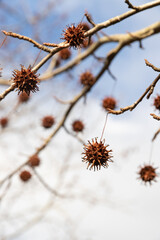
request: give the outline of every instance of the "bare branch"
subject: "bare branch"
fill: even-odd
[[[15,84],[13,84],[1,94],[0,95],[0,101],[6,97],[9,93],[15,89]]]
[[[58,47],[58,44],[50,43],[44,43],[42,44],[50,47]]]
[[[150,115],[155,119],[159,121],[160,121],[160,116],[158,116],[154,114],[151,113]]]
[[[159,128],[154,135],[152,139],[153,142],[157,137],[160,132],[160,128]],[[160,119],[159,118],[159,120],[160,120]]]
[[[155,71],[160,72],[160,68],[155,67],[154,65],[150,63],[146,58],[145,61],[146,65],[150,67]]]
[[[125,2],[128,6],[128,8],[135,9],[137,11],[139,11],[139,7],[137,7],[131,4],[129,0],[125,0]]]
[[[61,99],[56,96],[53,96],[54,99],[58,102],[62,104],[68,104],[72,103],[72,100],[65,101]]]
[[[51,49],[48,48],[40,44],[34,40],[30,38],[16,33],[10,32],[8,32],[4,30],[1,31],[5,34],[5,35],[20,39],[20,40],[24,40],[29,42],[33,44],[34,46],[35,47],[36,47],[46,52],[51,52]]]
[[[85,142],[77,135],[79,134],[75,134],[71,132],[64,126],[65,131],[70,135],[77,139],[81,144],[85,144]]]
[[[129,106],[123,107],[125,108],[119,108],[121,109],[117,111],[115,110],[108,109],[109,113],[111,113],[117,115],[121,114],[129,110],[131,111],[135,108],[136,108],[139,103],[141,102],[148,92],[150,93],[147,95],[147,100],[150,96],[151,94],[152,91],[153,93],[153,90],[156,84],[159,80],[160,78],[160,74],[159,74],[149,87],[148,87],[141,97],[133,104]]]
[[[38,179],[41,183],[49,192],[58,197],[64,198],[67,196],[58,193],[57,191],[49,186],[40,175],[39,173],[38,175],[38,173],[34,168],[32,169],[34,173]]]
[[[85,33],[85,37],[87,37],[94,34],[95,33],[103,28],[106,28],[119,22],[137,13],[137,10],[133,9],[129,11],[118,16],[112,18],[104,22],[98,24],[97,23],[95,27],[89,30]],[[153,1],[143,5],[141,5],[137,8],[139,9],[138,12],[140,12],[156,6],[160,5],[160,0],[156,0],[158,1]]]
[[[85,15],[88,21],[91,25],[95,27],[96,25],[93,21],[91,17],[91,15],[89,15],[86,11]]]
[[[0,79],[0,85],[9,85],[10,86],[11,85],[9,80],[4,79]]]

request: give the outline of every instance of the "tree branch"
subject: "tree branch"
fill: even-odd
[[[160,72],[160,68],[155,67],[154,65],[150,63],[146,58],[145,61],[146,65],[150,67],[155,71]]]
[[[154,88],[156,84],[159,80],[160,78],[160,74],[159,74],[149,87],[148,87],[141,97],[133,104],[129,106],[123,107],[125,108],[119,108],[121,109],[117,111],[115,110],[108,109],[109,113],[117,115],[121,114],[129,110],[131,111],[135,108],[136,108],[138,104],[142,101],[145,96],[147,95],[147,99],[148,99],[153,91]],[[147,94],[148,92],[148,96]]]
[[[15,89],[15,84],[13,84],[1,94],[0,95],[0,101],[6,97],[9,93]]]
[[[159,121],[160,121],[160,116],[154,115],[156,114],[151,113],[150,115],[155,119]]]
[[[128,6],[128,8],[135,9],[137,11],[139,11],[139,7],[137,7],[131,4],[129,0],[125,0],[125,2]]]

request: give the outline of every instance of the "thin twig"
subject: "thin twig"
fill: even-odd
[[[155,67],[154,65],[150,63],[146,58],[145,61],[146,65],[150,67],[155,71],[160,72],[160,68]]]
[[[103,126],[103,128],[101,136],[100,141],[102,140],[104,133],[106,127],[108,115],[108,111],[105,118],[104,128]]]
[[[160,132],[160,128],[159,128],[154,135],[152,139],[153,142],[157,137]],[[160,120],[160,119],[159,118],[159,120]]]
[[[0,101],[6,97],[9,93],[15,89],[15,85],[14,82],[11,86],[2,93],[0,95]]]
[[[34,173],[38,179],[45,188],[46,189],[51,193],[56,196],[59,197],[64,198],[67,196],[58,193],[55,189],[51,188],[44,180],[37,171],[33,168],[34,169],[32,169]]]
[[[58,102],[62,104],[68,104],[72,103],[73,100],[71,100],[65,101],[61,99],[56,96],[53,96],[54,99]]]
[[[5,35],[20,39],[20,40],[24,40],[29,42],[33,44],[34,46],[35,47],[36,47],[46,52],[51,52],[51,49],[48,48],[40,44],[34,40],[30,38],[23,35],[17,34],[18,33],[8,32],[4,30],[1,31],[5,34]]]
[[[160,116],[154,115],[156,114],[151,113],[150,115],[155,119],[159,121],[160,121]]]
[[[77,139],[81,144],[85,144],[85,142],[76,134],[74,134],[67,129],[65,125],[64,128],[64,130],[70,135]]]
[[[0,197],[0,203],[6,195],[8,191],[11,186],[11,182],[12,183],[10,179],[9,179],[4,191],[3,192]]]
[[[91,15],[86,12],[85,14],[84,14],[90,24],[94,27],[97,25],[93,22]]]
[[[156,84],[159,80],[160,78],[160,73],[156,78],[146,90],[142,95],[136,102],[129,106],[123,107],[125,108],[119,108],[121,109],[117,111],[115,110],[108,109],[109,113],[117,115],[121,114],[129,110],[132,111],[135,107],[136,109],[136,107],[143,99],[146,95],[147,95],[147,99],[149,98],[151,94],[150,91],[154,92],[153,91],[153,90]],[[148,92],[149,92],[148,96],[147,94]]]
[[[135,9],[137,11],[139,11],[139,7],[137,7],[131,4],[129,0],[125,0],[125,2],[128,6],[128,8]]]

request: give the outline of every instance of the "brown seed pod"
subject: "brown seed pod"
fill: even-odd
[[[68,26],[67,29],[63,30],[64,33],[63,34],[64,37],[60,39],[66,40],[65,41],[70,44],[70,47],[72,47],[76,49],[81,47],[83,45],[84,37],[85,39],[84,35],[85,31],[83,28],[82,24],[78,24],[76,27],[74,24],[71,24],[71,26]]]
[[[151,184],[153,180],[154,182],[156,177],[157,177],[156,168],[152,168],[154,167],[150,165],[146,165],[143,167],[141,167],[139,173],[138,171],[139,179],[140,179],[146,184],[147,182]]]
[[[105,110],[109,109],[107,108],[114,110],[116,108],[117,102],[115,98],[111,97],[105,97],[102,102],[102,105]]]
[[[154,105],[156,109],[160,111],[160,95],[156,95],[158,96],[154,98],[154,102],[153,105]]]
[[[73,131],[78,132],[82,132],[84,128],[84,126],[83,122],[79,120],[75,120],[72,124],[72,127]]]
[[[65,60],[69,59],[71,55],[71,50],[68,48],[64,48],[66,49],[62,49],[59,53],[60,59]]]
[[[81,23],[82,26],[84,31],[88,31],[90,28],[89,24],[86,22]]]
[[[86,71],[80,75],[80,83],[85,86],[92,86],[93,85],[95,81],[95,77],[93,75],[90,71]]]
[[[84,145],[84,152],[82,153],[84,156],[82,159],[82,161],[88,163],[87,168],[88,169],[89,167],[90,171],[92,168],[99,170],[100,170],[102,165],[104,168],[108,167],[108,162],[112,162],[110,152],[112,152],[112,150],[107,150],[107,147],[110,145],[104,145],[104,140],[99,142],[97,142],[97,138],[93,139],[92,138],[92,142],[88,141],[88,144]]]
[[[37,84],[39,84],[38,74],[37,76],[36,73],[37,72],[32,71],[31,66],[30,65],[27,69],[22,65],[21,66],[21,70],[15,70],[13,71],[13,75],[12,80],[14,84],[15,82],[15,88],[17,89],[18,93],[23,93],[25,92],[29,97],[30,93],[31,92],[35,92],[39,90]]]
[[[39,166],[40,162],[40,157],[39,159],[38,155],[33,155],[29,158],[29,162],[28,162],[30,166],[34,167]]]
[[[24,92],[22,92],[21,94],[20,92],[19,98],[19,102],[22,103],[27,102],[29,99],[31,97]]]
[[[32,176],[30,172],[25,170],[21,172],[19,176],[21,180],[25,182],[29,180]]]
[[[45,128],[51,128],[52,126],[55,122],[55,120],[53,116],[45,116],[42,120],[42,126]]]
[[[3,128],[7,127],[8,123],[8,118],[6,117],[4,117],[0,119],[0,124],[2,128]]]

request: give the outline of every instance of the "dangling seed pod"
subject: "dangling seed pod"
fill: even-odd
[[[158,96],[155,98],[154,97],[154,101],[153,105],[154,105],[156,109],[160,111],[160,95],[156,95]]]
[[[98,143],[97,138],[94,139],[92,139],[92,142],[88,141],[88,144],[84,145],[84,152],[82,153],[84,156],[82,159],[82,161],[88,163],[87,168],[91,170],[93,168],[99,170],[101,169],[101,166],[105,168],[108,167],[108,162],[114,162],[110,159],[113,157],[109,154],[113,151],[106,148],[110,145],[105,145],[104,142],[104,140],[99,142]]]
[[[42,126],[45,128],[51,128],[55,122],[55,120],[53,116],[45,116],[42,120]]]
[[[80,83],[85,86],[92,86],[93,85],[95,81],[95,77],[93,75],[90,71],[86,71],[80,75]]]
[[[8,118],[6,117],[4,117],[0,119],[0,124],[2,128],[3,128],[7,127],[8,123]]]
[[[39,166],[40,162],[40,157],[39,159],[38,155],[34,155],[29,158],[29,162],[28,162],[31,167],[34,167]]]
[[[108,108],[114,110],[116,108],[117,102],[115,98],[111,97],[105,97],[102,102],[102,104],[103,108],[107,111]]]
[[[30,96],[29,96],[24,92],[20,94],[19,97],[19,102],[22,103],[27,102],[29,100]]]
[[[75,120],[72,124],[72,127],[73,131],[78,132],[82,132],[84,128],[84,126],[83,122],[79,120]]]
[[[157,177],[156,168],[152,167],[154,166],[148,165],[143,166],[145,167],[141,167],[140,171],[138,172],[139,178],[140,179],[146,184],[147,182],[151,184],[153,180],[154,182],[156,177]]]
[[[25,182],[29,180],[32,176],[30,172],[25,170],[21,172],[19,176],[21,180]]]
[[[68,26],[67,29],[63,30],[64,33],[63,34],[64,37],[60,39],[62,39],[65,40],[68,44],[69,42],[70,47],[72,47],[76,49],[81,47],[83,45],[84,37],[85,39],[84,35],[85,31],[83,28],[82,24],[78,24],[76,27],[74,24],[71,24],[71,26]]]
[[[71,54],[71,50],[69,48],[66,48],[62,49],[59,53],[60,59],[64,60],[68,60],[70,58]]]
[[[37,76],[36,73],[37,72],[32,71],[31,66],[30,66],[26,69],[22,64],[21,66],[21,70],[15,70],[13,71],[13,75],[12,80],[14,84],[15,82],[15,88],[17,89],[18,93],[26,93],[29,97],[30,93],[31,92],[35,92],[39,90],[37,84],[39,84],[38,74]]]

